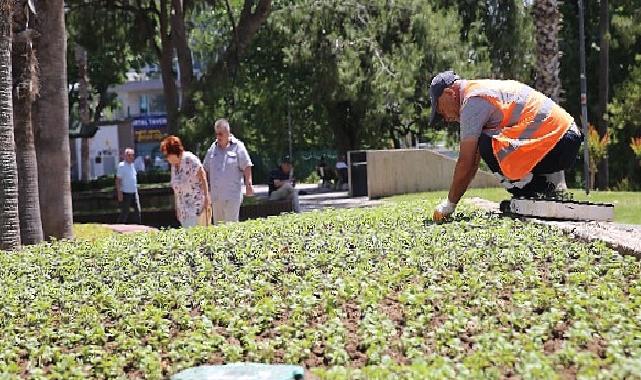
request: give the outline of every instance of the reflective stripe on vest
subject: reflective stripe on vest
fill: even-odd
[[[502,121],[496,129],[483,131],[492,138],[493,152],[504,175],[511,180],[519,180],[529,173],[557,143],[570,127],[573,119],[568,113],[550,99],[526,85],[515,81],[487,80],[469,80],[463,90],[463,107],[471,97],[480,97],[487,100],[502,113]]]

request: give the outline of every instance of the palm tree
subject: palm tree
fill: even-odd
[[[535,24],[536,40],[536,76],[535,87],[556,102],[559,102],[562,90],[561,83],[559,76],[560,68],[560,57],[558,39],[560,24],[561,14],[559,10],[559,5],[557,0],[535,0],[533,4],[533,11]]]
[[[559,5],[557,0],[535,0],[533,4],[533,12],[535,25],[536,41],[536,66],[535,64],[536,75],[535,88],[549,97],[557,103],[561,100],[562,87],[559,75],[560,71],[560,54],[558,40],[558,36],[560,28],[561,14],[559,10]],[[565,177],[563,172],[559,172],[554,181],[559,184],[559,189],[566,189]]]
[[[11,59],[12,41],[12,16],[13,0],[0,0],[0,250],[17,249],[20,245],[20,233],[18,203],[18,179],[15,152],[15,147],[13,127],[12,80],[12,63]]]
[[[17,165],[19,182],[19,212],[21,239],[22,244],[36,244],[43,240],[42,225],[39,204],[38,177],[36,153],[32,124],[32,116],[31,107],[37,92],[37,84],[35,55],[32,45],[32,30],[28,28],[28,19],[33,16],[33,11],[26,0],[18,0],[16,9],[13,16],[14,26],[13,48],[12,55],[14,88],[13,99],[14,132],[15,136]]]
[[[73,221],[70,178],[70,153],[69,140],[66,53],[66,37],[64,19],[64,0],[37,1],[36,12],[36,30],[39,36],[35,40],[35,48],[38,61],[41,87],[39,96],[34,103],[33,116],[39,179],[40,207],[44,237],[71,238]]]

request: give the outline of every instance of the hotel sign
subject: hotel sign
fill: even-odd
[[[135,143],[144,142],[159,142],[166,136],[168,131],[166,115],[151,115],[147,116],[138,116],[133,118],[132,124],[134,132]]]

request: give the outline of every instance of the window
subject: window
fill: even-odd
[[[139,98],[139,113],[142,114],[147,114],[149,111],[149,97],[146,95],[141,95]]]
[[[160,94],[158,95],[153,95],[151,99],[150,110],[151,113],[162,113],[166,112],[166,110],[164,96]]]

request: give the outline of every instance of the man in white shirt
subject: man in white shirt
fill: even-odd
[[[214,223],[239,221],[239,209],[243,199],[242,184],[244,178],[246,196],[253,196],[252,168],[253,164],[243,142],[231,135],[229,122],[224,119],[218,119],[214,125],[216,139],[207,152],[203,162],[203,166],[207,174],[211,193]]]
[[[134,224],[141,224],[141,214],[139,198],[137,190],[137,173],[134,165],[135,153],[133,149],[127,148],[124,153],[124,161],[119,163],[116,178],[116,187],[117,197],[120,207],[120,213],[118,219],[118,224],[124,224],[128,222],[130,208],[134,207]]]

